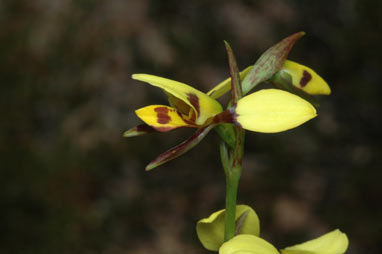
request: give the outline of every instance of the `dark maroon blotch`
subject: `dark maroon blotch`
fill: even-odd
[[[195,94],[189,93],[186,95],[189,97],[187,97],[190,102],[194,107],[197,112],[198,115],[200,115],[200,110],[199,99]]]
[[[155,132],[155,129],[150,126],[146,124],[143,124],[139,125],[135,127],[135,131],[142,133],[148,133]]]
[[[164,107],[158,107],[154,109],[157,114],[157,122],[160,124],[166,124],[170,122],[171,121],[171,117],[168,114],[169,111],[168,108]]]
[[[236,111],[235,113],[236,106],[232,106],[232,107],[214,116],[213,121],[215,124],[228,123],[234,123],[238,125],[240,124],[236,121],[237,115]]]
[[[303,76],[300,81],[300,85],[302,88],[306,86],[312,78],[312,76],[308,71],[304,70],[303,72]]]

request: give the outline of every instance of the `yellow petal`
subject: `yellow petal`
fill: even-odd
[[[207,93],[211,98],[215,99],[220,97],[231,90],[231,78],[227,78],[227,79],[223,81],[220,83]],[[251,65],[252,66],[248,66],[247,68],[240,72],[240,79],[243,80],[253,66]]]
[[[157,131],[166,132],[176,128],[183,127],[198,127],[190,123],[187,122],[182,118],[187,116],[182,116],[176,109],[167,106],[161,105],[151,105],[146,107],[138,109],[135,112],[140,119],[150,126],[157,130]]]
[[[315,71],[308,67],[289,60],[285,60],[283,67],[279,70],[286,72],[291,75],[293,85],[303,90],[309,94],[316,95],[328,95],[331,93],[331,89],[324,79],[318,75]]]
[[[209,250],[213,251],[217,251],[224,242],[225,211],[225,209],[216,212],[212,214],[207,218],[200,220],[197,224],[197,229],[196,227],[198,237],[204,247]],[[240,234],[244,234],[259,235],[260,228],[258,216],[252,208],[246,205],[236,205],[236,211],[235,218],[236,220],[243,214],[248,211],[244,224],[241,229]]]
[[[263,239],[253,235],[241,234],[243,235],[238,235],[223,244],[219,250],[219,254],[279,254],[278,250],[272,245]]]
[[[298,126],[316,116],[316,110],[310,103],[293,94],[277,89],[264,89],[244,97],[238,102],[235,112],[237,113],[236,121],[245,129],[257,132],[272,133],[284,131]]]
[[[296,245],[288,247],[281,251],[282,254],[303,254],[307,253],[318,254],[343,254],[347,249],[349,243],[346,234],[337,229],[335,230],[315,239]]]
[[[183,83],[168,79],[152,75],[144,74],[134,74],[131,78],[145,82],[162,89],[169,94],[177,98],[187,104],[193,111],[196,117],[195,122],[196,124],[201,125],[209,118],[223,111],[220,104],[215,100],[211,98],[206,94],[194,88]]]

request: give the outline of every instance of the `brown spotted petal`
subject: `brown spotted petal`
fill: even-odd
[[[165,132],[181,127],[198,127],[192,123],[185,120],[187,116],[185,116],[180,113],[174,108],[162,105],[150,105],[139,109],[135,111],[138,117],[142,120],[148,125],[156,130],[161,132]]]
[[[193,112],[194,117],[193,121],[198,125],[203,125],[208,119],[221,112],[222,108],[220,104],[215,100],[204,93],[186,84],[176,81],[152,75],[146,74],[134,74],[131,78],[145,82],[162,89],[168,94],[171,94],[172,97],[176,97],[178,101],[170,101],[174,106],[178,107],[179,104],[179,100],[190,107]],[[179,108],[182,113],[186,114],[184,109],[183,104],[182,108]]]
[[[154,160],[147,165],[146,170],[147,171],[148,171],[157,167],[161,165],[182,155],[197,145],[208,133],[214,126],[215,125],[208,125],[208,126],[200,128],[188,139],[175,147],[172,148],[164,153],[160,155]]]
[[[289,74],[292,85],[300,89],[309,94],[314,95],[328,95],[332,92],[330,88],[326,81],[313,70],[310,68],[301,64],[289,60],[285,60],[283,67],[280,70],[281,75],[285,73]]]

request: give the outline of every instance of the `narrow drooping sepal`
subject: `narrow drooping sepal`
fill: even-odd
[[[332,92],[330,88],[326,81],[313,70],[311,68],[289,60],[286,60],[283,65],[279,72],[284,72],[288,73],[291,77],[291,81],[294,86],[304,91],[309,94],[314,95],[328,95]]]
[[[225,208],[212,214],[207,218],[201,219],[197,224],[196,228],[198,237],[202,244],[205,248],[212,251],[216,251],[220,248],[224,241],[225,213]],[[240,225],[240,229],[238,234],[247,234],[259,236],[260,232],[260,223],[257,215],[255,211],[250,207],[246,205],[236,205],[236,214],[235,219],[237,223],[241,216],[245,214],[245,218],[244,222],[239,220]]]
[[[219,250],[219,254],[279,254],[278,250],[271,244],[258,236],[246,234],[242,234],[236,236],[232,239],[224,243]]]
[[[270,48],[262,54],[248,74],[247,74],[242,83],[243,94],[246,94],[252,89],[260,83],[267,80],[271,78],[275,72],[276,72],[281,68],[291,49],[297,40],[302,37],[306,33],[302,32],[298,32],[289,36]]]
[[[207,93],[211,98],[216,99],[222,96],[231,90],[231,78],[227,78],[227,79],[223,81],[217,85],[211,90]],[[253,66],[251,66],[253,65],[249,66],[242,71],[240,73],[240,80],[243,80]]]
[[[229,67],[231,79],[231,86],[232,92],[231,101],[232,105],[236,105],[237,101],[242,97],[242,92],[239,72],[236,59],[232,49],[228,43],[229,42],[224,41],[228,58]]]
[[[193,148],[194,147],[201,142],[201,141],[215,125],[212,124],[205,127],[200,128],[189,138],[180,144],[172,148],[164,153],[160,155],[146,166],[146,171],[152,170],[153,169],[161,165],[182,155]]]
[[[145,82],[162,89],[167,93],[173,96],[182,101],[189,106],[193,113],[196,118],[194,120],[197,125],[201,125],[208,119],[216,114],[220,113],[222,109],[221,105],[215,100],[210,97],[206,94],[190,86],[180,82],[156,76],[152,75],[144,74],[134,74],[131,78]]]
[[[161,132],[165,132],[181,127],[198,127],[190,122],[188,122],[184,119],[188,116],[181,115],[176,109],[163,105],[151,105],[139,109],[135,111],[136,115],[143,121],[150,126],[156,130]]]
[[[348,247],[349,242],[346,234],[342,233],[340,230],[336,229],[336,230],[330,232],[315,239],[283,249],[281,252],[283,254],[307,254],[305,253],[314,254],[344,254]]]
[[[155,132],[157,132],[158,131],[146,124],[142,124],[128,130],[123,133],[123,137],[131,137],[138,136]]]
[[[246,96],[239,100],[235,109],[235,116],[234,121],[245,129],[257,132],[270,133],[274,133],[283,131],[294,128],[315,117],[316,115],[316,110],[310,103],[295,95],[279,89],[264,89]]]

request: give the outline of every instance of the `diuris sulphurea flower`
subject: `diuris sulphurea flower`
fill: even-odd
[[[169,97],[170,106],[162,105],[150,105],[139,109],[135,111],[138,117],[147,124],[146,126],[136,127],[131,131],[127,132],[126,136],[130,136],[129,132],[140,132],[143,129],[155,130],[161,132],[166,132],[181,127],[189,127],[198,128],[198,135],[194,135],[179,148],[163,154],[165,158],[181,152],[182,154],[190,149],[200,141],[216,124],[231,123],[241,126],[245,129],[257,132],[272,133],[284,131],[298,126],[316,116],[316,110],[310,103],[293,94],[277,89],[266,89],[255,92],[244,97],[231,107],[224,111],[220,103],[206,94],[192,87],[182,83],[164,78],[146,74],[133,74],[134,79],[147,82],[152,85],[162,88]],[[162,157],[147,166],[147,171],[168,161]]]
[[[278,89],[265,89],[255,92],[240,99],[237,104],[223,112],[222,107],[218,102],[207,95],[185,84],[175,81],[145,74],[134,74],[133,78],[139,80],[148,82],[153,85],[162,88],[168,95],[170,99],[170,103],[173,107],[162,105],[150,105],[135,111],[138,117],[151,127],[160,132],[166,132],[181,127],[189,127],[200,128],[205,127],[211,124],[224,123],[233,123],[241,126],[245,129],[258,132],[269,133],[281,132],[295,127],[307,121],[316,116],[316,111],[313,106],[306,101],[295,95]]]
[[[195,134],[179,145],[162,154],[147,166],[145,170],[150,170],[185,153],[199,143],[211,129],[220,124],[233,124],[241,127],[246,130],[264,133],[274,133],[288,130],[294,128],[315,117],[316,111],[312,104],[296,95],[279,89],[265,89],[246,95],[224,111],[222,106],[216,99],[231,90],[231,78],[226,79],[206,94],[184,83],[165,78],[147,74],[133,74],[132,78],[162,89],[168,97],[169,105],[151,105],[135,110],[136,115],[146,124],[137,126],[125,132],[123,136],[128,137],[136,136],[152,132],[165,132],[183,127],[197,128]],[[290,61],[285,61],[289,51],[297,39],[303,36],[302,32],[291,35],[266,51],[253,66],[248,67],[240,73],[240,78],[243,82],[242,93],[244,95],[261,82],[269,80],[277,73],[282,73],[290,77],[290,81],[293,86],[298,83],[306,83],[304,87],[328,85],[314,71],[309,68]],[[310,88],[309,92],[315,90]]]

